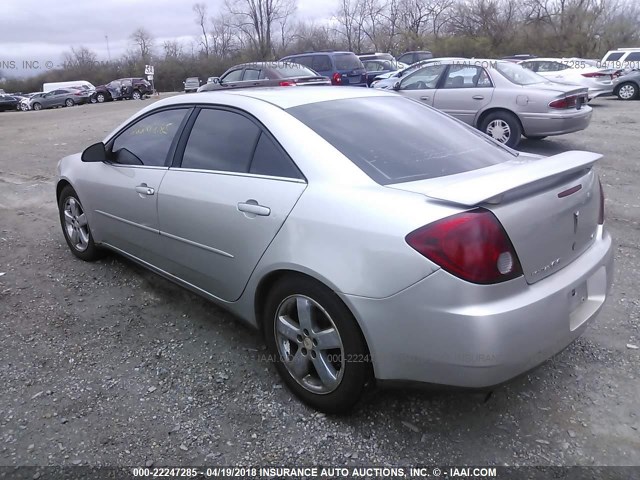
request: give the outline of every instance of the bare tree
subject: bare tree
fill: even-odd
[[[139,49],[141,59],[145,61],[149,61],[152,53],[153,47],[153,38],[149,32],[143,27],[140,27],[131,34],[130,38],[133,42]]]
[[[183,46],[179,41],[175,40],[168,40],[163,43],[163,47],[165,59],[175,59],[180,58],[183,54]]]
[[[295,8],[295,0],[225,0],[225,7],[230,16],[234,26],[240,31],[246,41],[261,61],[272,57],[274,30],[278,24],[286,21]]]
[[[232,22],[228,15],[222,14],[211,18],[211,47],[212,53],[224,59],[230,57],[236,46],[236,34],[233,29]]]
[[[364,11],[365,5],[363,0],[340,0],[340,6],[334,17],[339,27],[339,32],[346,37],[348,51],[362,52],[365,34],[364,29],[365,18]]]
[[[64,55],[64,65],[67,67],[80,68],[96,66],[97,60],[97,54],[85,46],[80,46],[78,47],[71,47],[71,52],[66,52]]]
[[[193,5],[193,10],[196,15],[196,23],[200,26],[202,33],[202,37],[200,41],[202,48],[203,55],[208,58],[210,53],[209,40],[209,35],[206,28],[207,22],[207,8],[206,4],[202,3],[197,3]]]

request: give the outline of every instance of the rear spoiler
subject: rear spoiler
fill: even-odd
[[[515,164],[510,168],[503,168],[497,171],[487,171],[477,170],[470,173],[469,178],[454,182],[444,187],[425,188],[420,191],[429,197],[436,199],[467,206],[473,206],[484,202],[491,203],[499,203],[501,195],[521,187],[562,174],[568,174],[589,168],[603,155],[585,151],[570,151],[551,156],[535,159],[529,158],[523,162],[517,159],[499,165]],[[491,167],[483,170],[491,170]]]

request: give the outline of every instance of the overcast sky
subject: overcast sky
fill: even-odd
[[[156,39],[156,44],[160,46],[165,39],[181,39],[187,46],[199,33],[192,7],[196,0],[51,0],[0,0],[0,70],[6,76],[22,76],[37,73],[41,70],[61,64],[65,52],[69,51],[71,46],[85,46],[97,53],[99,60],[107,60],[110,52],[111,58],[117,58],[131,46],[129,36],[138,27],[145,27]],[[330,17],[337,7],[337,0],[297,0],[296,17],[317,20]],[[224,0],[200,0],[207,5],[210,16],[220,11]],[[34,62],[30,68],[23,62]]]

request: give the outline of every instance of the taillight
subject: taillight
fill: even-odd
[[[584,73],[580,74],[584,77],[591,78],[607,77],[611,75],[599,72],[590,72],[588,73]]]
[[[605,201],[603,189],[601,181],[599,179],[600,200],[599,207],[598,224],[603,225],[604,223],[604,216],[605,214],[604,209],[604,205]]]
[[[549,103],[550,108],[560,109],[575,108],[577,101],[578,96],[570,96],[555,100]]]
[[[287,80],[284,80],[279,82],[279,86],[296,86],[297,84],[295,82]]]
[[[411,247],[450,273],[467,281],[480,284],[493,284],[512,279],[523,274],[519,260],[511,242],[499,221],[490,211],[479,208],[474,210],[454,215],[422,227],[408,234],[405,239]]]
[[[338,85],[342,84],[342,78],[341,74],[336,72],[337,73],[334,73],[331,79],[332,84],[334,85]]]

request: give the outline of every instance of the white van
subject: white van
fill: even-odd
[[[80,80],[74,81],[45,83],[44,82],[42,92],[46,93],[60,88],[79,87],[84,86],[91,90],[95,90],[95,86],[88,81]]]
[[[605,68],[630,69],[636,69],[640,68],[640,48],[619,48],[617,49],[608,51],[603,58],[599,66]]]

